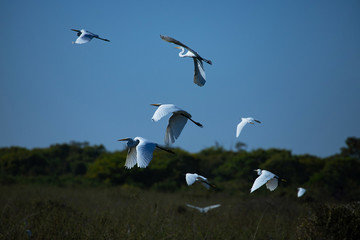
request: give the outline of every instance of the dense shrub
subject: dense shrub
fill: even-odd
[[[309,214],[300,220],[301,223],[297,230],[297,235],[299,240],[309,240],[313,239],[320,240],[337,240],[341,239],[345,240],[360,239],[360,202],[352,202],[354,203],[340,204],[327,204],[319,203],[309,206],[308,210]]]
[[[267,150],[261,149],[246,151],[241,146],[235,151],[225,149],[218,145],[203,150],[197,153],[190,153],[180,149],[173,149],[175,155],[162,151],[155,151],[152,161],[147,168],[143,169],[136,167],[129,169],[123,168],[126,160],[127,150],[109,152],[101,145],[91,146],[87,143],[72,142],[68,144],[56,144],[46,148],[27,149],[18,147],[0,148],[0,184],[9,184],[27,181],[60,185],[85,183],[113,185],[131,185],[145,189],[153,188],[164,191],[175,191],[185,186],[184,175],[188,173],[197,173],[206,177],[218,187],[218,191],[248,192],[254,180],[257,176],[253,170],[259,168],[268,170],[287,180],[287,183],[282,183],[276,193],[289,196],[295,196],[296,188],[301,186],[307,188],[312,198],[318,200],[335,199],[341,201],[350,201],[360,198],[360,189],[357,187],[360,181],[360,160],[359,156],[360,140],[355,138],[350,138],[346,140],[347,147],[341,149],[341,153],[325,158],[308,155],[293,155],[290,150],[272,148]],[[256,193],[265,194],[268,192],[261,189]]]

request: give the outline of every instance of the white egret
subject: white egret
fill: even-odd
[[[165,116],[170,113],[173,115],[169,118],[169,122],[166,130],[165,137],[165,144],[168,145],[174,143],[181,133],[188,119],[198,126],[203,128],[202,124],[191,119],[192,116],[187,112],[183,110],[172,104],[151,104],[152,106],[156,106],[158,107],[154,114],[152,118],[152,120],[156,122],[158,121]]]
[[[83,29],[79,30],[73,29],[70,30],[77,32],[77,35],[78,37],[75,42],[71,42],[74,44],[82,44],[86,43],[90,41],[94,38],[96,38],[105,41],[110,42],[110,40],[102,38],[95,34],[90,32]]]
[[[196,209],[202,213],[206,213],[210,210],[221,206],[221,204],[217,204],[209,206],[203,208],[195,206],[190,204],[185,204],[189,207]]]
[[[206,81],[206,77],[203,65],[203,61],[204,61],[212,66],[212,62],[209,60],[202,58],[198,53],[179,41],[173,38],[166,36],[160,35],[161,39],[165,41],[173,43],[180,46],[181,47],[175,47],[182,50],[179,54],[179,57],[189,57],[193,58],[194,64],[194,83],[201,87],[202,85],[203,87]],[[185,47],[188,51],[184,54],[185,51]]]
[[[193,184],[196,181],[198,181],[202,183],[205,188],[210,189],[210,187],[215,188],[216,188],[216,186],[208,182],[207,178],[204,177],[195,173],[187,173],[185,176],[186,181],[189,186]]]
[[[247,123],[254,124],[254,121],[258,123],[262,123],[258,120],[253,119],[255,118],[249,117],[247,118],[241,118],[241,122],[237,125],[236,136],[236,137],[240,137],[239,136],[243,128]]]
[[[297,197],[302,197],[305,193],[306,191],[307,190],[301,187],[298,188]]]
[[[138,167],[142,168],[146,168],[152,159],[153,155],[153,151],[157,148],[168,152],[174,154],[174,152],[168,149],[161,147],[157,144],[149,141],[141,137],[135,137],[134,139],[130,138],[119,139],[118,141],[127,141],[128,150],[127,159],[126,157],[125,167],[129,169],[133,168],[134,167],[136,163]]]
[[[274,174],[266,170],[257,169],[253,171],[255,171],[258,173],[259,177],[255,180],[251,189],[250,192],[252,192],[254,191],[263,185],[266,184],[266,186],[270,191],[274,191],[277,188],[278,184],[278,180],[280,180],[286,182],[286,180],[280,178]]]

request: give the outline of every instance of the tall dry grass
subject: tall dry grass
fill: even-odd
[[[268,192],[264,194],[253,194],[246,197],[204,190],[198,186],[174,193],[165,193],[150,191],[145,191],[129,187],[94,188],[80,187],[69,187],[63,188],[51,186],[29,185],[16,185],[12,186],[0,186],[0,239],[146,239],[289,239],[302,239],[297,232],[302,223],[307,223],[307,218],[309,213],[307,205],[303,200],[295,198],[286,199]],[[202,206],[220,203],[221,207],[210,211],[206,214],[202,214],[194,209],[186,207],[185,203]]]

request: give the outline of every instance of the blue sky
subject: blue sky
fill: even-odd
[[[164,136],[168,118],[155,123],[150,120],[156,108],[148,104],[155,103],[172,103],[192,113],[193,119],[205,125],[202,129],[189,122],[174,145],[193,153],[217,143],[228,149],[233,148],[237,140],[246,143],[248,150],[273,147],[291,150],[295,154],[309,153],[320,156],[329,156],[339,151],[348,136],[360,137],[360,26],[360,1],[222,1],[108,1],[4,1],[0,2],[1,55],[0,59],[0,146],[47,147],[52,144],[74,141],[87,141],[91,144],[103,144],[109,151],[123,149],[125,145],[116,141],[121,138],[141,136],[160,144],[164,144]],[[208,82],[202,88],[193,83],[193,60],[179,58],[175,45],[160,40],[160,34],[173,37],[188,45],[205,58],[212,60],[213,66],[204,64]],[[80,45],[71,44],[77,38],[71,28],[88,30],[112,41],[108,43],[95,39],[88,44]],[[240,118],[250,116],[260,120],[262,124],[245,127],[239,138],[235,139],[235,130]]]

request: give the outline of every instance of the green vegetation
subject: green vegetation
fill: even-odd
[[[15,185],[0,187],[0,211],[0,239],[28,239],[26,231],[30,230],[32,235],[31,239],[164,239],[282,239],[290,240],[301,239],[335,239],[360,239],[360,203],[334,204],[315,203],[305,199],[287,198],[270,194],[266,196],[253,196],[243,197],[236,194],[229,195],[223,192],[216,192],[206,191],[200,186],[173,193],[167,193],[128,187],[61,187],[38,185]],[[203,214],[191,208],[186,207],[185,202],[204,207],[212,204],[221,203],[220,207]]]
[[[91,146],[87,143],[56,144],[44,149],[27,149],[18,147],[0,148],[0,239],[28,239],[27,230],[31,231],[31,239],[360,239],[360,188],[360,138],[347,138],[345,147],[341,149],[339,154],[325,158],[308,155],[294,155],[288,150],[276,149],[245,151],[242,143],[236,143],[236,150],[227,150],[218,145],[203,150],[197,153],[189,153],[180,149],[173,149],[177,154],[172,155],[162,151],[155,152],[153,159],[147,169],[125,169],[126,150],[110,152],[100,145]],[[250,195],[249,190],[257,174],[252,170],[258,168],[267,169],[286,179],[273,193],[262,187]],[[205,176],[216,185],[218,189],[208,191],[199,184],[189,187],[185,185],[184,174],[188,172],[195,172]],[[185,206],[185,202],[202,207],[218,203],[222,206],[206,214],[202,214]],[[296,190],[300,185],[308,190],[302,198],[296,198]]]
[[[101,185],[113,186],[124,185],[134,186],[143,189],[149,189],[174,192],[185,187],[184,174],[188,172],[194,172],[207,177],[213,183],[218,186],[218,191],[247,194],[254,180],[257,176],[253,169],[259,168],[268,170],[287,180],[276,192],[283,195],[293,195],[297,187],[302,186],[308,189],[308,195],[317,200],[351,201],[360,199],[360,190],[358,186],[360,179],[360,138],[348,138],[346,141],[347,147],[341,149],[341,153],[325,158],[308,155],[293,155],[289,150],[276,149],[245,151],[242,143],[236,143],[237,151],[227,150],[219,146],[210,147],[197,153],[189,153],[180,149],[173,149],[177,154],[172,155],[162,151],[156,151],[150,165],[145,169],[134,168],[130,170],[123,168],[127,153],[125,149],[121,151],[109,152],[101,145],[91,146],[87,143],[56,144],[44,149],[27,149],[18,147],[0,148],[0,184],[27,183],[41,183],[54,184],[59,186],[78,185],[96,186]]]

